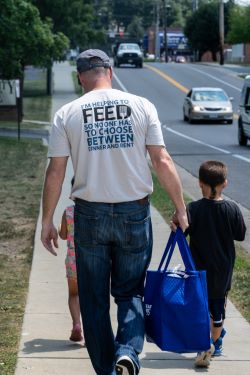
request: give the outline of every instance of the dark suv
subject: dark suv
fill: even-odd
[[[238,130],[238,141],[241,146],[246,146],[247,144],[248,139],[250,139],[250,75],[247,75],[245,79],[243,87],[241,93],[240,104],[239,109]]]
[[[134,65],[141,68],[143,67],[143,54],[138,44],[134,43],[121,43],[118,48],[115,56],[114,57],[114,67],[118,67],[122,64],[127,64]]]

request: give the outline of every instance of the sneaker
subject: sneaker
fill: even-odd
[[[197,367],[201,367],[205,368],[209,367],[210,363],[211,357],[214,351],[214,346],[212,343],[211,346],[209,350],[208,351],[198,352],[195,361],[195,366]]]
[[[214,356],[220,356],[222,353],[223,347],[222,349],[223,337],[225,336],[226,332],[227,331],[223,328],[221,332],[221,334],[219,338],[214,342],[213,343],[215,349],[213,355]]]
[[[74,342],[79,342],[83,340],[82,331],[80,325],[81,324],[76,324],[73,328],[71,332],[71,335],[69,339]]]
[[[137,367],[136,366],[130,357],[129,357],[125,355],[121,357],[120,357],[116,363],[116,367],[115,367],[117,375],[137,375],[138,373]]]

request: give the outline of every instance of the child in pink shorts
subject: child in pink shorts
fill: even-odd
[[[77,280],[76,265],[75,257],[74,236],[74,205],[73,205],[66,208],[63,214],[60,227],[58,232],[61,239],[67,240],[67,255],[65,260],[66,270],[66,274],[68,282],[68,289],[69,293],[68,298],[68,302],[70,313],[72,318],[73,326],[69,340],[76,342],[84,340],[83,339],[81,327],[80,310],[79,301]]]

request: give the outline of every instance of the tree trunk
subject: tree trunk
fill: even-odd
[[[47,89],[47,95],[51,96],[53,93],[52,76],[52,64],[47,67],[47,86],[46,91]]]
[[[211,51],[212,55],[212,61],[215,62],[217,61],[217,56],[215,51]]]
[[[20,109],[19,107],[20,111],[20,121],[22,121],[24,115],[23,110],[23,102],[24,86],[24,78],[25,66],[22,66],[22,70],[21,74],[19,78],[20,80],[20,97],[19,101]]]

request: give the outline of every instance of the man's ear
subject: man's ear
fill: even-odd
[[[223,184],[223,188],[225,188],[228,184],[228,180],[226,179]]]

